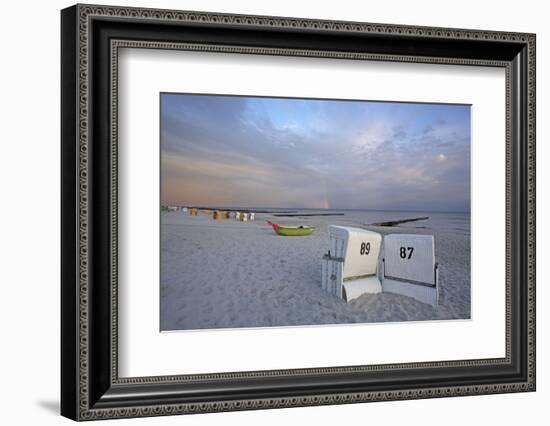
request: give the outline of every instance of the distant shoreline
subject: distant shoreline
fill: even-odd
[[[299,214],[301,213],[291,214],[287,214],[285,213],[281,214],[273,213],[273,216],[278,217],[303,217],[324,216],[343,216],[346,214],[344,213],[317,213],[319,214],[313,213],[305,213]]]
[[[411,213],[418,214],[427,213],[450,214],[471,214],[471,211],[452,211],[430,210],[411,210],[405,209],[401,210],[395,209],[357,209],[335,208],[289,208],[285,207],[277,208],[255,207],[243,207],[199,206],[173,203],[175,204],[162,204],[161,208],[173,207],[177,207],[181,208],[185,207],[189,209],[194,208],[201,210],[210,210],[249,212],[271,214],[294,214],[302,216],[308,215],[307,213],[301,214],[300,211],[316,211],[339,212],[344,212],[343,215],[346,212],[377,212],[400,213]]]

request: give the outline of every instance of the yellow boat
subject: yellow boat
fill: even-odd
[[[291,226],[281,225],[267,221],[267,222],[273,229],[278,235],[285,236],[307,236],[312,234],[315,229],[315,227],[307,225]]]

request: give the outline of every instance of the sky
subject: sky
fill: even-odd
[[[187,205],[221,207],[243,207],[449,211],[470,211],[470,105],[460,105],[228,96],[161,93],[161,204],[166,205]]]

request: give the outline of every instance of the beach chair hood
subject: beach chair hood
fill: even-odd
[[[435,285],[434,267],[435,261],[434,239],[432,235],[390,234],[385,237],[384,242],[385,272],[386,276],[402,279],[410,281]]]
[[[382,282],[383,291],[407,296],[435,307],[439,304],[439,292],[438,267],[435,261],[435,250],[434,237],[430,235],[392,234],[384,236],[384,256]]]
[[[353,227],[347,227],[331,225],[329,228],[329,233],[331,244],[331,256],[344,259],[343,279],[373,275],[377,274],[378,256],[382,239],[381,235],[375,232]]]

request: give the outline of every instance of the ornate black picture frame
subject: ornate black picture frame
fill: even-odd
[[[61,152],[62,225],[61,342],[61,414],[75,420],[84,420],[255,409],[529,391],[535,391],[535,34],[531,34],[301,19],[83,5],[76,5],[61,12],[62,87]],[[354,366],[327,366],[323,368],[173,376],[122,378],[118,377],[117,276],[117,54],[120,47],[189,50],[352,59],[500,67],[506,70],[506,350],[505,358],[419,363]]]

